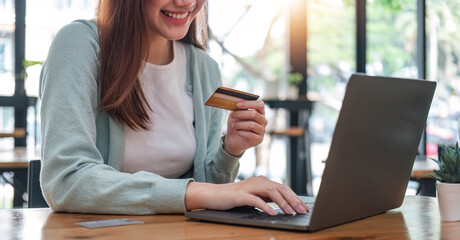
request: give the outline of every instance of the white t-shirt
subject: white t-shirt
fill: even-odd
[[[186,62],[185,49],[183,43],[174,40],[173,45],[174,57],[173,61],[166,65],[157,65],[146,63],[139,77],[141,82],[146,99],[152,109],[150,115],[151,125],[149,130],[143,130],[135,131],[125,126],[125,151],[122,171],[132,173],[139,171],[149,171],[168,178],[176,178],[187,172],[191,168],[196,149],[196,142],[193,123],[194,119],[193,114],[193,101],[187,89],[186,66]]]

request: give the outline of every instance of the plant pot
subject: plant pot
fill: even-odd
[[[264,94],[263,98],[266,99],[277,99],[278,97],[279,82],[277,81],[265,81],[264,84]]]
[[[460,196],[460,183],[449,183],[437,182],[437,188],[439,208],[440,210],[441,221],[460,221],[460,206],[459,202]]]
[[[286,99],[290,100],[294,100],[298,99],[298,97],[299,91],[297,86],[295,86],[289,85],[286,92],[287,92],[286,97]]]

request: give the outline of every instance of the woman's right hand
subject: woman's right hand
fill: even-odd
[[[200,209],[226,210],[240,206],[252,206],[260,209],[270,215],[275,215],[278,213],[266,202],[275,202],[282,210],[286,214],[298,213],[303,214],[309,210],[308,206],[288,187],[270,180],[263,176],[254,177],[238,182],[223,184],[216,184],[193,182],[189,182],[185,196],[185,204],[187,210]]]

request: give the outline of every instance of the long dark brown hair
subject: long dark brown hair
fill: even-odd
[[[111,117],[125,124],[132,129],[137,130],[144,129],[148,129],[151,121],[149,117],[150,107],[146,100],[145,96],[138,78],[140,72],[143,66],[143,62],[147,60],[149,51],[148,31],[147,15],[144,9],[144,0],[100,0],[97,11],[97,23],[99,34],[99,41],[100,49],[99,58],[100,62],[99,83],[101,94],[100,109],[107,112]],[[194,45],[205,50],[207,43],[207,31],[205,15],[206,9],[205,5],[201,12],[193,21],[186,36],[180,40]]]

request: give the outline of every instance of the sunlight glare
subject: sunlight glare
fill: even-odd
[[[276,15],[280,7],[280,0],[258,0],[260,1],[255,1],[245,16],[243,16],[238,24],[233,29],[229,35],[224,39],[219,39],[224,41],[225,47],[235,54],[242,57],[251,55],[262,48],[265,40],[268,34],[268,30],[273,19]],[[213,29],[219,29],[218,26],[222,26],[227,29],[234,24],[237,19],[230,19],[222,16],[231,11],[223,5],[224,6],[214,6],[213,11],[215,11],[216,15],[210,16],[210,24],[214,25]],[[240,5],[240,11],[235,12],[241,12],[242,5]],[[217,16],[216,12],[220,12]],[[222,35],[218,35],[219,38]]]

